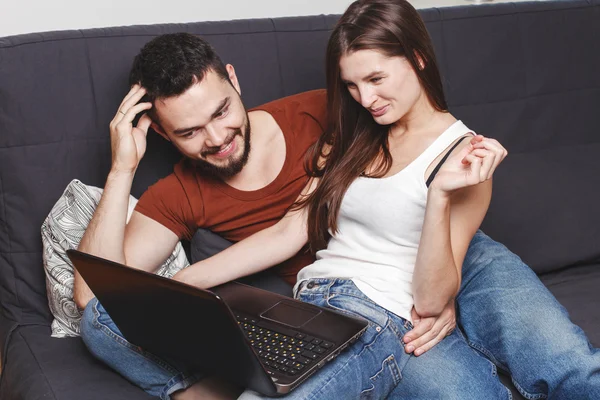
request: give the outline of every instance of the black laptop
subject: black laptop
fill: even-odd
[[[128,341],[188,369],[215,373],[230,381],[268,396],[275,396],[288,393],[355,341],[366,330],[367,324],[365,320],[348,316],[270,292],[235,282],[228,283],[208,290],[202,290],[189,285],[74,250],[66,251],[74,265]]]

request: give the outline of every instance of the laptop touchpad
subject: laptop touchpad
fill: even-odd
[[[260,315],[261,317],[294,327],[300,327],[321,313],[321,310],[311,310],[286,301],[282,301],[277,304]]]

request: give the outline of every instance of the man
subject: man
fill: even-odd
[[[240,86],[232,65],[225,66],[207,43],[190,34],[161,35],[147,44],[135,59],[130,78],[133,87],[121,104],[111,124],[112,166],[100,204],[80,244],[80,250],[135,267],[154,272],[172,251],[181,238],[190,239],[198,227],[207,228],[232,241],[239,241],[277,222],[296,199],[307,182],[302,156],[327,127],[324,91],[313,91],[275,101],[246,112],[240,97]],[[549,392],[560,398],[595,385],[600,378],[600,353],[590,347],[582,331],[570,323],[567,314],[529,268],[503,246],[479,232],[472,241],[463,266],[462,286],[456,298],[461,326],[471,345],[499,366],[511,373],[521,393],[541,399]],[[77,273],[73,295],[78,306],[85,309],[82,325],[82,337],[92,353],[150,394],[164,398],[229,398],[235,395],[217,382],[208,380],[145,352],[127,342]],[[135,171],[145,151],[147,130],[150,126],[175,146],[186,157],[174,168],[174,173],[156,183],[141,197],[129,223],[125,224],[128,198]],[[443,339],[455,326],[455,306],[451,302],[440,315],[414,316],[415,328],[404,337],[407,351],[419,356]],[[292,284],[298,270],[312,261],[305,252],[300,254],[274,270]],[[220,274],[226,280],[239,279],[239,273],[221,269]],[[186,269],[184,281],[192,283],[197,264]],[[539,345],[548,342],[549,331],[556,340],[550,348]],[[134,117],[144,112],[137,125],[133,126]]]

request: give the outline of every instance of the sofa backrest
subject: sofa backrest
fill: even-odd
[[[124,27],[30,34],[0,39],[0,341],[17,324],[48,324],[50,320],[42,266],[40,225],[70,180],[77,178],[87,184],[103,186],[110,162],[108,124],[127,89],[127,76],[133,57],[143,44],[159,34],[184,31],[201,35],[213,44],[225,62],[234,64],[240,79],[244,101],[248,107],[297,92],[324,87],[324,53],[328,36],[337,16],[304,17]],[[497,174],[495,196],[484,226],[487,232],[513,249],[540,273],[599,257],[600,247],[588,233],[600,230],[598,214],[587,213],[600,199],[594,180],[599,169],[600,83],[600,0],[574,0],[474,6],[421,10],[435,45],[451,111],[478,132],[500,139],[511,153]],[[149,135],[149,148],[134,182],[133,194],[137,197],[154,181],[170,172],[179,155],[157,135]]]

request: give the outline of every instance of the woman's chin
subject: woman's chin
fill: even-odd
[[[375,122],[380,125],[389,125],[394,123],[395,122],[392,116],[388,115],[388,113],[378,117],[373,117]]]

